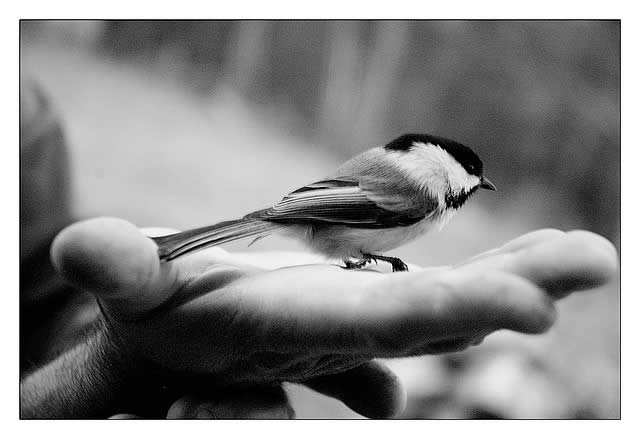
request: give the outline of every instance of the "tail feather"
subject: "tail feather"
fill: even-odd
[[[244,219],[223,222],[213,225],[199,228],[160,237],[152,238],[158,246],[158,253],[161,261],[169,261],[205,248],[252,236],[261,235],[282,227],[281,225],[255,219]]]

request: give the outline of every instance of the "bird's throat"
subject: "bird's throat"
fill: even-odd
[[[476,192],[477,186],[467,191],[464,190],[457,192],[452,191],[450,187],[445,196],[445,203],[447,208],[458,209]]]

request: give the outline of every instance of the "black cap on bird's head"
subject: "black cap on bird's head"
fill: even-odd
[[[480,177],[481,182],[479,187],[491,190],[496,190],[496,186],[483,176],[483,163],[476,153],[468,147],[460,143],[450,139],[438,136],[427,134],[405,134],[385,144],[385,149],[391,151],[408,151],[416,147],[416,144],[434,145],[443,149],[457,161],[464,169],[468,174]]]

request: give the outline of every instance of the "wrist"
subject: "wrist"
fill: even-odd
[[[108,330],[103,320],[99,319],[83,341],[22,379],[20,385],[20,409],[22,418],[104,418],[138,406],[133,404],[144,394],[145,381],[139,379],[140,374],[135,366],[112,341]]]
[[[109,325],[105,318],[101,318],[96,327],[96,347],[94,357],[104,381],[110,385],[114,411],[109,416],[119,413],[131,413],[139,416],[157,418],[165,416],[169,406],[176,400],[169,384],[171,375],[151,361],[131,349],[127,345]]]

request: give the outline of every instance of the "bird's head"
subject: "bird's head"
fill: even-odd
[[[478,188],[496,190],[495,185],[483,175],[483,164],[479,157],[468,147],[455,141],[441,137],[427,134],[405,134],[388,143],[385,147],[386,152],[396,155],[397,162],[408,178],[420,185],[423,189],[439,199],[448,208],[458,209]]]

